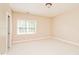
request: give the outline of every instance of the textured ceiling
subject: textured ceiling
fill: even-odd
[[[11,3],[10,6],[13,11],[27,13],[28,12],[32,14],[42,16],[49,17],[53,17],[67,11],[71,10],[75,8],[79,8],[79,4],[77,3],[57,3],[53,4],[53,7],[49,8],[48,9],[45,5],[45,3]]]

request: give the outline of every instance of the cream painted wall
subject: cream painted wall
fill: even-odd
[[[43,38],[45,38],[46,36],[46,38],[50,36],[51,34],[51,20],[48,18],[43,17],[34,15],[21,13],[17,12],[14,12],[13,15],[13,22],[12,20],[13,26],[13,36],[12,34],[13,38],[12,36],[13,40],[14,43],[28,41],[33,40],[37,40]],[[28,34],[24,35],[17,35],[17,27],[16,26],[18,18],[19,19],[23,19],[30,20],[28,19],[32,20],[36,20],[37,22],[37,30],[36,34],[34,34],[26,35]]]
[[[64,40],[70,41],[76,43],[78,43],[79,45],[79,8],[76,9],[68,12],[55,17],[55,18],[52,19],[52,36],[59,37],[57,38],[62,38]]]
[[[9,12],[10,12],[9,5],[7,4],[2,3],[2,5],[0,2],[0,53],[2,54],[6,52],[6,46],[7,48],[6,44],[7,36],[8,29],[7,24],[6,13]]]

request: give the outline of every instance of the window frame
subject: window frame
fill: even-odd
[[[36,20],[25,20],[25,19],[19,19],[17,20],[17,33],[18,35],[23,35],[23,34],[35,34],[36,33],[36,29],[37,29],[37,21]],[[18,23],[21,20],[21,21],[25,21],[25,26],[24,27],[26,26],[26,29],[23,29],[26,30],[25,32],[20,32],[20,30],[19,27],[22,27]],[[33,30],[32,29],[29,30],[29,28],[32,28],[32,26],[31,25],[32,25],[31,22],[34,22],[34,29],[35,29],[34,32],[32,32]],[[31,24],[30,26],[28,26],[26,25],[27,23],[30,23],[28,25]],[[30,30],[32,30],[31,32]],[[28,27],[28,30],[27,27]],[[24,24],[23,25],[24,25]]]

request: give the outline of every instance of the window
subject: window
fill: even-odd
[[[34,34],[36,31],[36,21],[34,20],[18,20],[17,23],[17,34]]]

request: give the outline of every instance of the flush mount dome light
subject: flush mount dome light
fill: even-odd
[[[46,3],[45,6],[49,8],[53,7],[52,6],[52,3]]]

